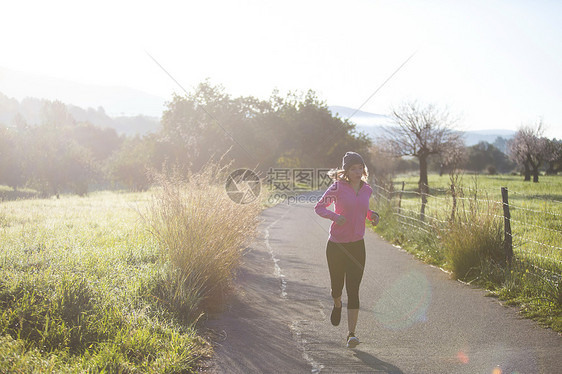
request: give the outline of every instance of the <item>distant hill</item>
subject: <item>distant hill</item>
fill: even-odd
[[[482,142],[486,142],[492,144],[500,137],[506,140],[512,139],[516,132],[511,130],[497,129],[495,130],[481,130],[465,131],[464,136],[465,146],[472,146]],[[381,134],[383,130],[383,126],[376,125],[372,126],[364,125],[357,125],[357,130],[365,133],[372,139],[374,139]],[[499,148],[504,152],[506,150]]]
[[[480,130],[468,131],[464,132],[465,145],[471,146],[479,143],[483,141],[493,144],[498,137],[508,140],[515,136],[516,132],[512,130],[498,129],[493,129],[489,130]]]
[[[368,112],[360,111],[348,107],[340,106],[329,106],[329,110],[331,111],[333,115],[337,114],[340,118],[344,119],[348,119],[351,117],[351,121],[355,123],[359,126],[384,126],[390,124],[390,120],[386,115],[376,114]]]
[[[514,136],[516,132],[509,130],[498,129],[494,130],[482,130],[464,131],[464,141],[466,146],[472,146],[477,144],[481,142],[486,142],[492,144],[494,144],[498,138],[502,138],[506,140],[510,139]],[[365,133],[372,139],[374,139],[382,133],[384,127],[375,125],[376,126],[357,125],[357,130]],[[505,153],[505,148],[503,149],[499,148]]]
[[[329,106],[330,111],[334,114],[339,114],[340,117],[344,118],[348,118],[351,116],[361,118],[371,118],[376,119],[383,118],[387,118],[387,116],[379,114],[376,114],[355,109],[347,107],[341,106]]]
[[[21,102],[0,92],[0,125],[15,126],[18,121],[23,121],[27,124],[32,126],[44,123],[46,119],[47,113],[52,112],[52,107],[63,107],[63,117],[65,121],[76,122],[88,122],[94,125],[104,128],[114,128],[119,134],[130,135],[142,135],[151,132],[157,132],[159,124],[159,118],[141,115],[110,117],[101,106],[96,109],[90,107],[86,109],[70,104],[43,99],[28,97],[24,98]]]
[[[160,117],[164,109],[165,99],[155,95],[127,87],[117,87],[83,84],[42,75],[20,72],[0,67],[0,91],[6,95],[21,100],[27,97],[41,98],[51,100],[57,100],[85,108],[95,108],[102,107],[111,117],[135,116],[142,115],[152,117]]]
[[[373,139],[380,135],[384,126],[391,126],[392,122],[388,116],[361,111],[357,111],[351,108],[339,106],[330,106],[329,108],[333,114],[338,113],[341,118],[345,119],[352,116],[351,121],[357,124],[357,130],[364,132]],[[484,141],[493,144],[498,137],[508,140],[514,136],[516,132],[512,130],[500,129],[491,129],[489,130],[476,130],[464,131],[464,135],[465,145],[470,146],[477,144]]]

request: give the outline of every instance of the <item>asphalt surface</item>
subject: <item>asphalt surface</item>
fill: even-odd
[[[304,373],[318,372],[339,373],[502,373],[562,373],[562,336],[518,315],[516,308],[503,306],[496,298],[486,297],[486,292],[452,280],[447,273],[422,263],[409,254],[389,244],[368,229],[365,237],[367,256],[364,276],[360,292],[361,306],[356,334],[362,343],[355,349],[346,349],[347,321],[344,290],[342,322],[338,327],[331,326],[329,319],[332,304],[325,251],[330,221],[316,215],[311,203],[289,204],[284,203],[263,211],[259,237],[244,256],[244,263],[237,278],[235,293],[224,312],[207,321],[208,328],[215,332],[215,357],[208,371],[214,373]]]

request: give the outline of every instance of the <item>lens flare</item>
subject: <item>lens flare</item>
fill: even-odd
[[[389,289],[386,289],[384,293],[374,306],[375,317],[386,327],[394,329],[402,329],[407,328],[418,322],[422,322],[426,321],[426,314],[431,298],[431,290],[429,282],[425,276],[421,273],[416,271],[411,271],[399,277]]]
[[[457,354],[457,358],[461,363],[466,364],[469,362],[469,358],[464,352],[460,351]]]
[[[492,370],[492,374],[502,374],[502,371],[500,367],[496,367]]]

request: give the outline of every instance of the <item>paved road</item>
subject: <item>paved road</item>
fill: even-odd
[[[312,204],[282,204],[264,211],[260,235],[244,258],[244,263],[237,280],[237,290],[226,311],[206,324],[223,338],[217,340],[216,355],[211,372],[222,373],[297,373],[323,372],[346,373],[534,373],[562,373],[562,337],[550,330],[539,327],[532,321],[520,318],[515,308],[502,306],[497,299],[485,296],[487,292],[453,281],[441,270],[424,264],[403,251],[385,242],[369,230],[366,235],[367,263],[360,294],[361,304],[357,334],[362,343],[355,349],[344,348],[347,331],[345,308],[340,326],[334,327],[328,322],[332,304],[325,253],[325,246],[330,222],[315,215]]]

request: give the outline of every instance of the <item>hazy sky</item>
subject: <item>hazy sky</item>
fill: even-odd
[[[31,1],[2,2],[0,66],[25,72],[38,73],[85,83],[126,86],[169,98],[178,88],[145,53],[150,52],[188,91],[207,77],[233,95],[251,95],[266,99],[275,87],[281,91],[313,89],[329,104],[358,108],[413,52],[413,57],[362,109],[383,115],[403,100],[413,99],[445,106],[460,117],[462,129],[516,128],[523,123],[531,123],[541,117],[550,128],[546,135],[562,137],[562,2],[541,0],[399,1],[355,0],[341,1],[271,1],[267,0],[143,1]]]

